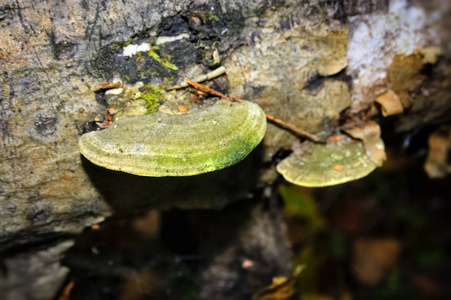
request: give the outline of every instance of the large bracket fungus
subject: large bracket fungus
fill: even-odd
[[[366,154],[362,142],[343,136],[340,140],[331,142],[325,145],[313,143],[309,141],[302,142],[302,154],[296,154],[294,153],[280,162],[277,166],[277,171],[288,181],[297,185],[309,187],[320,187],[334,185],[347,182],[361,178],[367,175],[377,167]]]
[[[218,170],[232,165],[244,159],[262,140],[266,130],[266,120],[264,112],[258,105],[250,102],[232,103],[227,100],[220,100],[213,105],[205,108],[199,108],[183,115],[171,115],[160,112],[146,115],[123,117],[116,121],[108,129],[88,133],[82,136],[79,141],[79,150],[90,161],[105,168],[143,176],[161,177],[168,176],[189,176]]]

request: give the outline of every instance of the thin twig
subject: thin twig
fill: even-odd
[[[232,101],[232,99],[221,93],[216,91],[217,90],[212,89],[207,85],[203,85],[196,82],[186,77],[185,76],[186,81],[190,84],[195,88],[208,94],[212,94],[222,98],[228,99],[228,100]]]
[[[197,77],[192,81],[197,82],[202,82],[208,80],[214,79],[214,78],[218,77],[226,72],[226,70],[224,66],[222,66],[204,75]],[[179,85],[166,88],[166,91],[168,91],[180,89],[185,88],[189,86],[189,83],[187,82],[183,82]]]
[[[316,136],[298,128],[281,120],[271,116],[267,114],[265,114],[267,119],[268,119],[274,122],[291,130],[300,135],[316,142],[321,142],[321,139]]]
[[[266,118],[271,121],[288,129],[296,133],[301,136],[309,139],[316,142],[321,142],[321,139],[316,136],[298,128],[292,125],[274,117],[265,113]],[[243,100],[238,97],[234,97],[231,93],[227,96],[211,88],[207,85],[203,85],[196,82],[190,79],[185,77],[186,81],[190,84],[195,88],[206,93],[215,95],[222,98],[227,99],[231,101],[242,102]]]
[[[94,92],[98,92],[102,90],[112,89],[122,87],[122,82],[120,81],[116,81],[118,82],[112,82],[114,83],[107,82],[103,84],[95,89],[94,88]]]

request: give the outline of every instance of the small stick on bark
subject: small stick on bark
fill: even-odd
[[[309,139],[316,142],[321,142],[321,139],[314,135],[309,133],[283,121],[265,113],[266,118],[271,121],[284,127],[296,133],[301,136]],[[195,88],[206,93],[214,95],[231,101],[242,102],[243,100],[238,97],[234,97],[231,93],[227,96],[210,88],[208,85],[203,85],[196,82],[190,79],[185,77],[186,81],[190,84]]]
[[[284,127],[304,137],[316,142],[321,142],[321,139],[316,136],[298,128],[281,120],[267,114],[265,114],[267,119]]]
[[[213,71],[195,78],[193,81],[198,82],[202,82],[208,80],[214,79],[214,78],[218,77],[226,72],[226,70],[224,66],[221,66]],[[179,85],[166,88],[166,91],[181,89],[189,86],[189,84],[188,82],[184,82]]]
[[[189,84],[190,84],[195,88],[199,90],[208,94],[212,94],[222,98],[228,99],[228,100],[232,101],[232,99],[221,93],[216,91],[217,90],[212,89],[207,85],[203,85],[196,82],[190,79],[185,77],[185,78]]]
[[[118,82],[112,82],[114,83],[108,82],[104,83],[92,91],[97,92],[98,92],[102,90],[106,90],[111,89],[118,88],[122,86],[122,82],[120,81],[116,81]]]

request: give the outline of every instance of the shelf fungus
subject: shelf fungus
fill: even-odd
[[[309,187],[319,187],[335,185],[355,180],[363,177],[367,175],[377,167],[366,154],[362,142],[344,136],[339,140],[330,142],[326,145],[322,144],[317,144],[307,141],[302,144],[302,154],[296,154],[294,153],[280,162],[277,166],[277,171],[288,181],[297,185]]]
[[[116,121],[108,129],[88,133],[82,136],[79,141],[79,150],[91,162],[105,168],[143,176],[161,177],[168,176],[189,176],[218,170],[232,165],[244,159],[262,140],[266,130],[266,121],[264,112],[258,105],[250,102],[236,103],[231,104],[229,100],[220,100],[213,105],[205,108],[199,108],[182,115],[171,115],[159,112],[153,114],[127,117],[123,117]]]

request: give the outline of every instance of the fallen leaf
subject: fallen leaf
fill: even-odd
[[[381,105],[381,110],[384,117],[403,113],[404,110],[401,102],[397,94],[394,92],[390,90],[376,97],[375,101]]]
[[[381,138],[381,131],[379,125],[373,121],[369,121],[365,123],[364,127],[355,127],[351,129],[343,130],[347,133],[352,137],[358,139],[362,140],[366,151],[367,156],[373,161],[376,165],[381,166],[386,159],[385,147],[383,142]]]
[[[438,58],[438,56],[442,54],[442,51],[440,47],[425,47],[427,48],[422,48],[418,49],[419,53],[421,53],[423,56],[423,63],[426,64],[434,64],[437,62]]]

